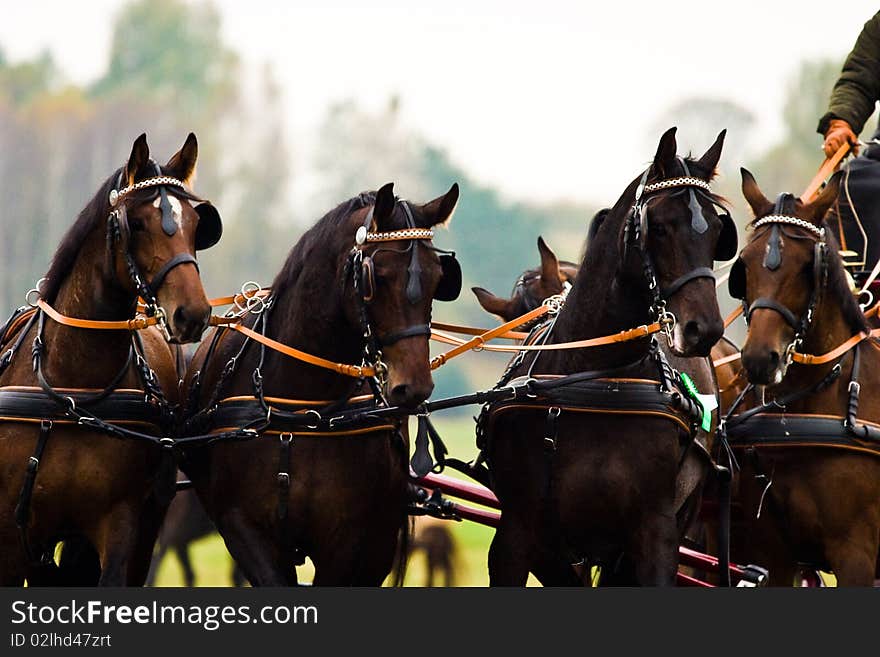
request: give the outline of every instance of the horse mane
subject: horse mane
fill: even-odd
[[[52,259],[41,294],[44,299],[50,304],[54,302],[62,284],[71,270],[83,244],[89,236],[109,214],[109,192],[114,186],[120,172],[121,167],[105,180],[93,197],[79,214],[73,225],[69,228],[63,237]]]
[[[589,224],[587,235],[587,242],[591,241],[598,231],[609,213],[611,212],[611,208],[603,208],[597,212],[591,220]]]
[[[870,325],[858,303],[857,297],[853,294],[846,276],[842,258],[839,253],[840,247],[836,237],[827,222],[823,220],[823,226],[826,232],[828,267],[828,278],[826,284],[825,294],[832,298],[839,300],[841,311],[846,322],[854,333],[870,331]]]
[[[376,191],[361,193],[341,203],[327,213],[299,239],[291,250],[284,264],[272,283],[273,294],[278,294],[296,283],[313,244],[325,248],[340,236],[340,227],[353,212],[375,203]]]

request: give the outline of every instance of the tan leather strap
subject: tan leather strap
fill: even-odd
[[[625,342],[647,337],[662,330],[662,326],[658,321],[650,325],[645,325],[606,336],[576,341],[541,345],[499,346],[485,344],[485,340],[492,339],[490,335],[484,334],[466,342],[445,334],[433,332],[438,341],[459,345],[453,349],[437,356],[431,362],[431,368],[436,369],[455,357],[470,350],[484,350],[494,352],[517,353],[523,351],[549,351],[588,348]],[[505,324],[495,330],[507,329],[509,325]],[[529,321],[519,318],[513,321]]]
[[[868,333],[860,333],[853,336],[837,347],[821,355],[815,355],[795,352],[791,355],[793,361],[803,365],[822,365],[837,359],[862,342],[870,338],[876,338],[880,337],[880,329],[875,329]],[[735,361],[741,357],[741,352],[713,361],[713,364],[716,368],[727,363]]]
[[[844,143],[837,151],[834,155],[826,159],[815,176],[811,181],[801,196],[800,199],[802,203],[808,203],[813,200],[828,177],[836,170],[843,159],[849,152],[851,148],[850,143]]]
[[[717,368],[728,363],[735,361],[741,358],[741,351],[736,353],[713,361],[713,367]]]
[[[723,325],[726,330],[737,318],[743,314],[743,308],[741,304],[725,318]]]
[[[158,324],[159,320],[157,316],[152,317],[138,316],[128,320],[110,321],[89,320],[69,317],[60,313],[40,298],[37,302],[38,307],[57,323],[67,326],[77,328],[99,330],[126,330],[130,331],[141,330]]]
[[[247,299],[255,297],[264,298],[268,296],[271,291],[267,288],[263,288],[252,294],[246,295],[240,292],[234,295],[215,298],[210,300],[209,304],[214,307],[233,304],[238,300],[247,301]]]
[[[867,334],[863,332],[853,336],[849,339],[834,349],[821,355],[814,355],[795,352],[792,355],[792,360],[800,364],[807,365],[819,365],[827,363],[836,359],[844,354],[866,339],[880,335],[880,329],[876,329]]]
[[[267,287],[256,291],[254,294],[245,295],[240,292],[236,294],[212,299],[209,300],[209,306],[215,307],[233,304],[238,300],[245,303],[247,299],[255,297],[264,298],[268,296],[270,291]],[[138,301],[138,311],[143,313],[146,309],[146,305],[141,298]]]
[[[444,331],[468,335],[483,335],[489,329],[438,322],[432,322],[431,327],[439,330]],[[501,335],[495,337],[501,339],[520,340],[524,340],[530,335],[526,332],[513,331],[509,331]]]
[[[229,329],[239,332],[259,343],[287,356],[315,366],[330,370],[346,376],[357,378],[374,376],[376,371],[371,367],[337,363],[299,350],[269,338],[247,327],[237,323],[231,323],[229,318],[219,318],[224,320]]]
[[[431,362],[431,368],[435,369],[461,354],[474,349],[480,349],[488,341],[504,334],[510,330],[544,315],[551,309],[547,306],[542,305],[510,321],[475,336],[469,340],[463,341],[452,349],[435,357]]]

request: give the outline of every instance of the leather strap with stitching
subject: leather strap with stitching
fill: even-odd
[[[114,321],[100,320],[91,320],[69,317],[59,312],[43,300],[39,299],[36,305],[52,319],[58,323],[67,326],[76,328],[100,330],[125,330],[132,331],[141,330],[158,324],[159,320],[158,316],[148,317],[139,316],[131,319]]]
[[[431,368],[435,369],[451,359],[469,350],[478,349],[495,352],[516,353],[523,351],[549,351],[588,348],[625,342],[647,337],[662,330],[662,326],[658,321],[649,325],[645,325],[610,335],[577,341],[539,345],[501,346],[487,345],[482,342],[493,337],[484,334],[466,342],[462,342],[454,337],[435,332],[435,336],[439,341],[459,345],[453,349],[432,359]],[[507,325],[503,325],[498,329],[506,329]]]
[[[318,367],[331,370],[350,377],[358,378],[374,376],[375,372],[372,367],[337,363],[321,357],[312,355],[269,338],[239,323],[230,323],[228,318],[224,318],[229,328],[243,334],[257,342],[287,356]]]

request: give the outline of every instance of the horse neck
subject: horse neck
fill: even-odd
[[[69,387],[102,387],[119,371],[127,358],[131,340],[129,332],[124,330],[91,330],[68,327],[46,318],[43,336],[45,347],[42,364],[47,377],[54,385]],[[67,277],[61,285],[52,305],[61,314],[82,319],[105,321],[123,320],[133,317],[137,296],[105,278],[106,246],[104,231],[96,229],[84,242]]]
[[[609,335],[651,322],[647,289],[640,279],[632,279],[622,275],[620,269],[622,258],[619,236],[622,218],[612,224],[604,225],[588,247],[577,277],[556,322],[553,335],[554,342],[575,341]],[[555,366],[571,371],[609,368],[633,362],[646,353],[649,347],[649,340],[642,339],[620,344],[594,348],[555,352]],[[605,222],[612,221],[610,216]]]
[[[360,364],[363,352],[363,338],[360,330],[352,325],[345,313],[342,284],[338,279],[335,263],[330,257],[323,262],[306,264],[297,281],[278,293],[273,303],[267,333],[276,340],[311,354],[339,363]],[[263,372],[266,394],[291,398],[332,400],[348,392],[352,384],[351,378],[267,350]]]

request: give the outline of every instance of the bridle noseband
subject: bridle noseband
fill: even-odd
[[[809,236],[800,239],[815,239],[814,258],[814,284],[806,311],[799,317],[786,306],[775,299],[767,297],[759,297],[749,304],[746,299],[744,263],[741,259],[736,261],[729,280],[729,290],[732,296],[742,300],[744,318],[748,324],[755,310],[762,309],[771,310],[779,314],[794,332],[794,337],[786,349],[785,356],[786,365],[790,362],[793,354],[801,345],[812,323],[821,292],[824,287],[827,274],[827,247],[825,239],[825,229],[790,214],[790,209],[793,205],[794,197],[790,194],[780,194],[775,203],[773,213],[755,222],[754,229],[770,226],[771,230],[762,266],[771,271],[776,271],[782,264],[782,226],[788,225],[804,230]]]
[[[682,158],[677,158],[684,169],[685,175],[648,184],[647,179],[651,169],[646,170],[637,186],[634,203],[625,226],[625,248],[634,247],[641,256],[643,272],[652,300],[651,310],[655,321],[662,325],[670,347],[673,341],[672,331],[677,321],[675,316],[665,308],[667,301],[691,281],[703,278],[716,279],[713,270],[708,267],[698,267],[680,276],[667,286],[661,288],[658,283],[654,264],[647,247],[648,217],[648,203],[659,194],[671,190],[677,190],[672,195],[688,193],[688,207],[691,214],[691,229],[700,236],[708,230],[708,223],[696,195],[699,194],[721,210],[722,230],[715,253],[715,260],[728,260],[736,254],[736,227],[725,208],[712,197],[709,182],[691,175],[688,166]]]
[[[123,244],[127,270],[139,296],[145,302],[145,313],[149,316],[156,316],[159,320],[158,324],[167,341],[171,339],[165,311],[158,303],[157,295],[168,274],[175,268],[184,264],[192,264],[199,271],[197,259],[189,252],[181,252],[168,259],[148,282],[142,274],[135,260],[131,250],[130,228],[128,224],[125,200],[129,195],[142,189],[157,188],[160,200],[159,207],[162,213],[161,225],[164,233],[170,237],[178,231],[178,225],[174,218],[171,204],[168,198],[167,187],[176,187],[185,197],[196,199],[187,190],[184,182],[172,176],[163,175],[158,164],[151,161],[157,175],[123,187],[124,177],[124,169],[119,174],[115,187],[109,192],[109,201],[111,209],[108,219],[108,229],[107,233],[108,249],[112,252],[114,246],[118,242]]]
[[[406,217],[407,227],[399,230],[380,232],[371,230],[373,222],[375,206],[370,207],[362,224],[356,232],[355,241],[346,264],[346,270],[351,274],[363,332],[365,362],[373,365],[380,383],[384,383],[384,378],[387,368],[382,359],[382,348],[395,344],[403,339],[431,335],[430,323],[414,325],[379,336],[374,333],[368,311],[369,304],[373,301],[376,291],[373,258],[376,254],[385,249],[380,246],[369,254],[365,254],[364,247],[369,244],[382,244],[392,242],[409,242],[402,252],[411,251],[406,290],[407,301],[413,305],[422,300],[421,269],[418,254],[418,244],[434,251],[440,256],[443,274],[434,298],[441,300],[451,300],[457,297],[461,286],[461,271],[453,251],[441,250],[428,242],[434,238],[434,230],[416,227],[414,216],[408,202],[402,199],[398,199]]]

